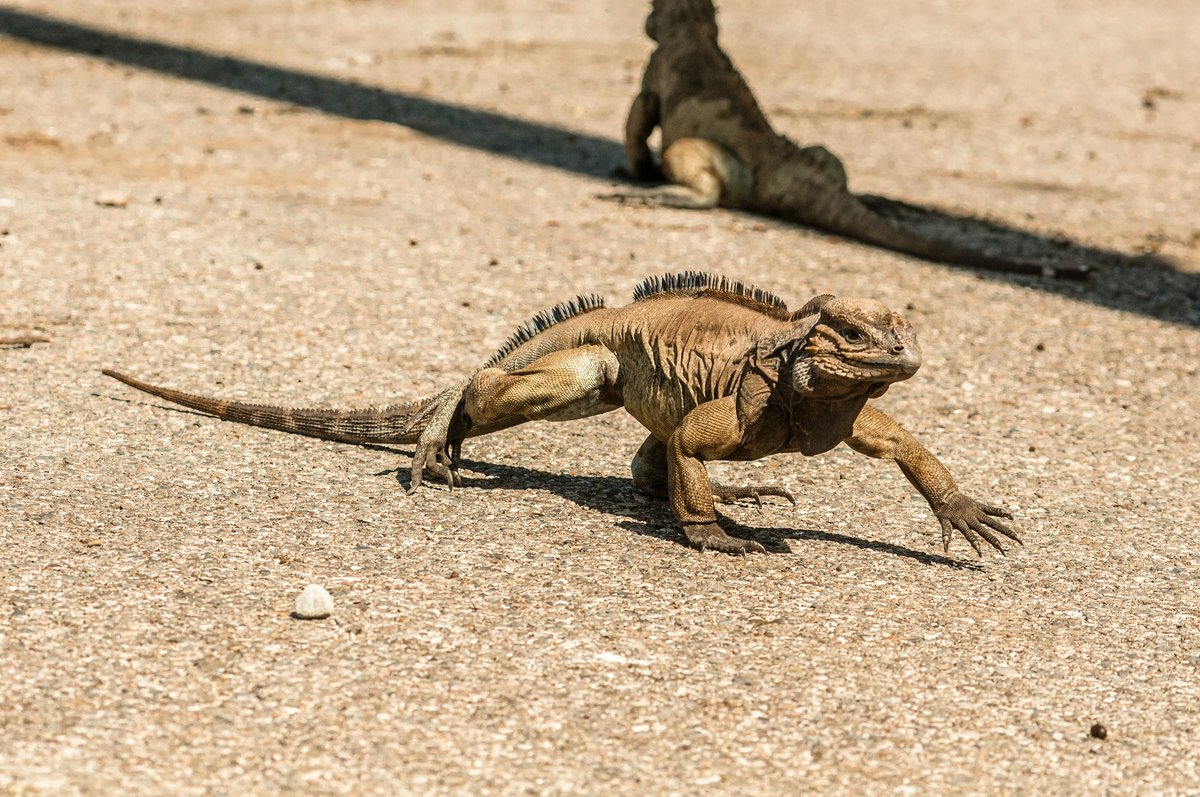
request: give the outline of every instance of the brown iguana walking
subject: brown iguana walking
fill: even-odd
[[[342,442],[417,443],[412,488],[420,484],[423,466],[459,484],[455,463],[463,440],[534,420],[570,421],[623,407],[650,431],[632,462],[633,483],[641,492],[668,498],[690,544],[736,554],[764,550],[757,542],[729,537],[719,526],[714,501],[777,495],[795,501],[784,489],[711,486],[704,462],[716,460],[753,460],[775,453],[819,454],[843,443],[868,456],[893,460],[929,503],[941,524],[944,547],[956,528],[979,554],[979,538],[1001,550],[999,534],[1021,542],[999,518],[1011,515],[963,495],[946,468],[895,421],[866,403],[917,372],[921,357],[910,324],[877,301],[816,296],[795,313],[769,292],[722,277],[693,272],[649,278],[635,290],[633,304],[610,309],[598,295],[580,295],[529,320],[469,379],[432,399],[360,411],[293,409],[219,400],[153,386],[107,369],[106,374],[143,391],[223,419]]]
[[[645,69],[641,89],[632,104],[626,125],[625,144],[628,167],[636,179],[651,180],[660,177],[647,141],[656,126],[662,129],[662,172],[672,186],[604,196],[692,209],[709,209],[719,205],[780,217],[895,251],[932,260],[995,271],[1083,278],[1089,273],[1084,265],[1053,266],[1007,259],[925,237],[890,220],[878,211],[898,204],[892,200],[849,192],[845,168],[838,158],[822,146],[801,147],[774,131],[746,82],[719,45],[715,9],[710,0],[654,0],[644,28],[657,45]]]

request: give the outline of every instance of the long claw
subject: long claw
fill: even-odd
[[[954,525],[967,540],[979,558],[982,558],[982,550],[975,535],[965,521],[961,520],[955,520]]]
[[[981,522],[977,520],[967,520],[968,523],[974,532],[985,540],[1003,555],[1007,555],[999,540],[991,530]]]
[[[414,460],[410,470],[410,487],[406,491],[406,495],[413,495],[421,485],[423,481],[423,464],[420,460],[418,455],[414,455]]]
[[[1008,537],[1019,544],[1023,544],[1017,534],[998,518],[1003,517],[1008,518],[1012,515],[1002,508],[978,502],[956,491],[933,507],[942,529],[943,549],[947,551],[954,530],[959,531],[972,547],[978,556],[982,557],[981,539],[1001,553],[1007,555],[998,535]]]
[[[790,491],[783,488],[771,486],[729,486],[714,484],[712,490],[715,499],[721,502],[731,503],[741,499],[754,499],[759,508],[763,507],[763,497],[768,496],[785,498],[795,507],[797,501]]]
[[[1001,507],[980,503],[978,505],[981,510],[988,515],[997,516],[1011,519],[1013,516],[1011,512]]]
[[[1013,530],[1005,524],[992,517],[985,516],[981,518],[982,522],[1023,546],[1023,542]]]

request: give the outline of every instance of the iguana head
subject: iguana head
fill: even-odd
[[[790,386],[796,392],[810,398],[839,398],[864,392],[871,397],[882,396],[890,384],[908,379],[920,369],[921,357],[914,330],[905,319],[874,299],[842,299],[822,295],[811,301],[793,316],[797,321],[789,342],[777,341],[776,353],[790,360]]]
[[[711,39],[715,41],[718,35],[715,8],[711,0],[652,0],[652,9],[645,22],[645,31],[648,37],[657,42],[662,43],[668,38],[680,36],[693,40]]]

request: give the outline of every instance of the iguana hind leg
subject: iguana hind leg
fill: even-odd
[[[622,406],[617,385],[618,362],[614,354],[603,346],[589,345],[547,354],[524,368],[510,372],[495,367],[482,369],[469,380],[445,391],[415,417],[422,430],[414,455],[409,494],[422,484],[425,469],[443,478],[452,487],[462,485],[455,466],[462,438],[486,434],[533,420],[566,421],[610,411]]]
[[[601,198],[641,204],[700,210],[713,208],[721,204],[734,204],[745,194],[751,184],[751,175],[743,163],[730,151],[710,141],[697,138],[683,138],[672,143],[663,154],[663,172],[671,185],[602,195]]]
[[[426,406],[413,415],[405,431],[413,431],[420,427],[420,435],[417,441],[410,470],[410,486],[406,493],[411,495],[422,485],[425,469],[434,475],[444,479],[450,489],[461,485],[461,477],[457,471],[457,461],[461,452],[461,439],[452,439],[451,428],[458,417],[463,394],[469,384],[468,380],[444,391]]]
[[[667,450],[665,445],[653,435],[648,435],[636,453],[631,464],[633,482],[636,489],[646,495],[657,498],[667,498],[669,493],[668,480]]]
[[[566,421],[607,412],[622,406],[617,383],[619,365],[616,356],[604,346],[589,345],[546,354],[524,368],[510,372],[495,367],[483,369],[474,376],[464,392],[464,410],[472,426],[488,426],[535,420]]]

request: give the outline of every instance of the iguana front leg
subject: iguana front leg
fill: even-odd
[[[660,120],[660,109],[658,97],[653,92],[642,91],[635,98],[631,106],[626,124],[624,145],[628,166],[633,179],[645,181],[655,180],[661,177],[661,172],[654,162],[648,140]]]
[[[669,483],[666,445],[650,434],[635,454],[631,466],[634,485],[642,493],[658,498],[667,498],[669,494]],[[781,487],[756,485],[732,486],[712,483],[711,487],[715,502],[732,502],[743,499],[754,499],[761,508],[762,498],[768,496],[783,497],[793,505],[797,502],[791,492]]]
[[[737,414],[735,397],[729,397],[700,405],[687,414],[666,443],[669,501],[689,543],[702,550],[709,548],[727,553],[740,554],[765,551],[764,547],[756,541],[731,538],[718,524],[714,501],[714,493],[704,462],[724,458],[742,445],[742,432]]]
[[[979,537],[1004,554],[997,532],[1021,544],[1018,534],[997,518],[1011,518],[1011,514],[1003,509],[976,501],[963,494],[944,465],[908,432],[886,414],[867,405],[855,420],[851,436],[844,440],[852,449],[872,457],[894,460],[911,483],[926,499],[941,525],[943,546],[947,551],[954,529],[962,534],[980,557]]]

